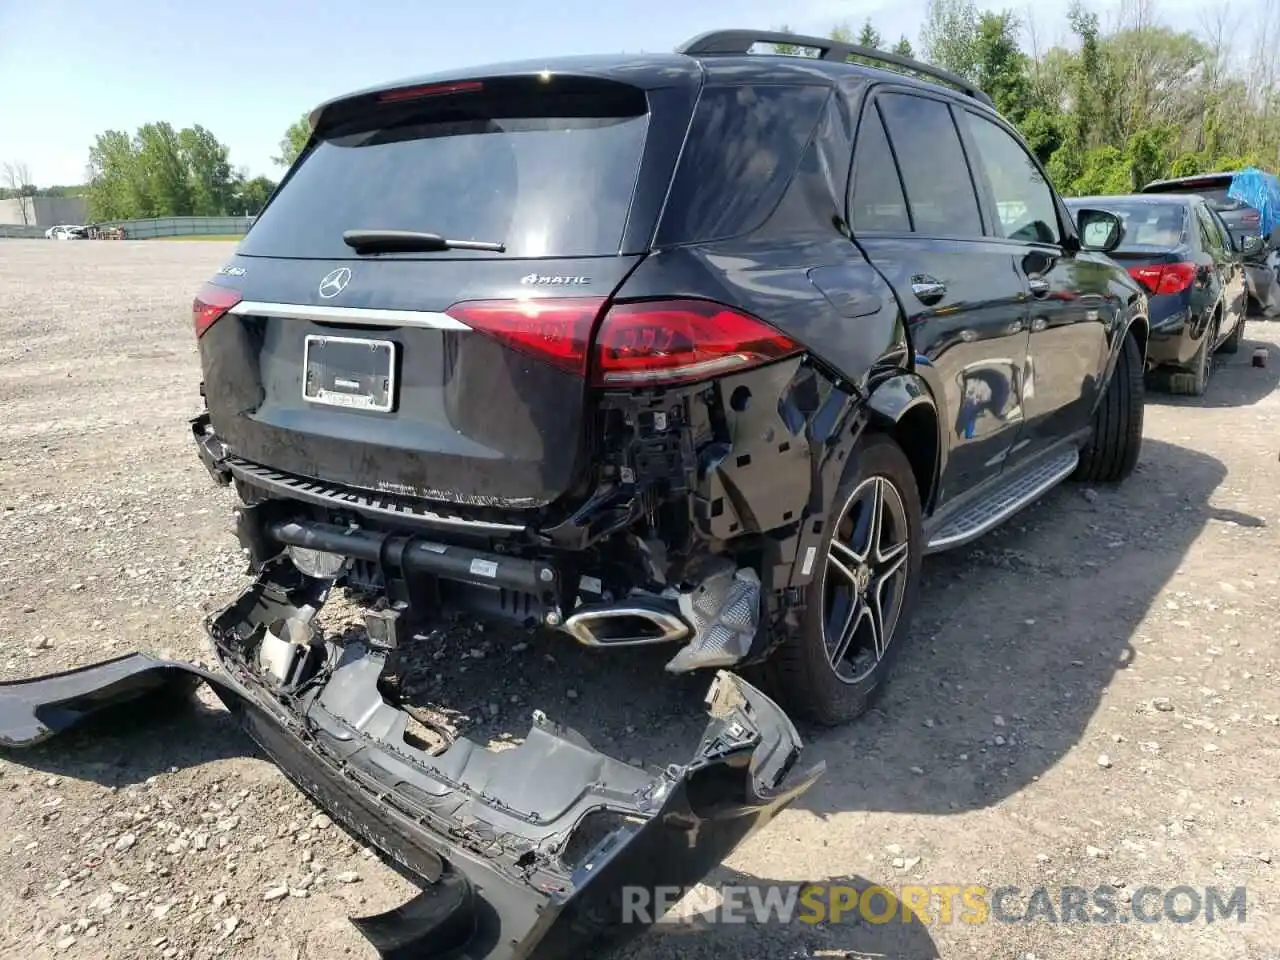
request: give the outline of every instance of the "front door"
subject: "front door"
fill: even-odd
[[[1089,428],[1109,355],[1109,339],[1114,305],[1109,288],[1113,268],[1105,258],[1064,251],[1060,208],[1038,163],[1008,129],[988,116],[967,109],[958,111],[962,131],[977,163],[980,187],[987,197],[1001,241],[1016,260],[1019,276],[1026,290],[1030,332],[1024,372],[1024,425],[1010,456],[1010,464],[1022,461],[1078,436]]]
[[[1027,345],[1026,302],[1015,249],[990,237],[949,101],[924,94],[893,89],[877,93],[864,109],[856,142],[850,219],[857,242],[894,290],[905,314],[917,370],[932,388],[942,422],[943,461],[935,508],[1000,473],[1023,420],[1022,374]]]

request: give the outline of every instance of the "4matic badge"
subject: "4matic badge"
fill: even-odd
[[[591,283],[591,278],[580,276],[550,275],[541,275],[532,273],[521,278],[520,283],[524,285],[570,285],[574,286],[587,285]]]

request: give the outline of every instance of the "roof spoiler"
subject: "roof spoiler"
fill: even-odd
[[[845,62],[852,56],[898,67],[945,83],[993,109],[995,105],[989,96],[974,84],[956,74],[917,60],[888,52],[838,41],[832,39],[793,34],[784,32],[734,29],[706,32],[677,47],[676,53],[694,56],[717,55],[748,55],[755,44],[786,45],[816,49],[821,60]]]

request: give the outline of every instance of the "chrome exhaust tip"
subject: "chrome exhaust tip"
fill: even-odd
[[[591,647],[612,647],[660,644],[683,640],[691,634],[691,627],[677,613],[656,607],[637,604],[621,604],[581,609],[568,617],[561,628],[581,644]]]

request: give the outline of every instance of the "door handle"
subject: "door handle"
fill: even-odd
[[[926,304],[936,303],[946,294],[946,284],[932,277],[925,275],[916,275],[911,278],[911,288],[914,295],[922,302]]]
[[[1038,274],[1033,274],[1028,276],[1028,285],[1032,295],[1038,297],[1042,297],[1049,293],[1051,285],[1048,279]]]

